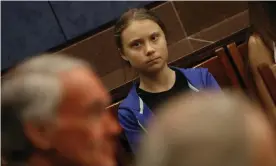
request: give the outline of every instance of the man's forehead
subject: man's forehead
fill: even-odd
[[[61,73],[61,79],[65,80],[67,80],[63,82],[66,84],[70,84],[83,83],[89,81],[94,85],[98,86],[99,85],[99,81],[97,76],[93,71],[88,68],[84,67],[76,67],[68,71],[64,72]]]
[[[98,99],[106,100],[103,102],[109,102],[109,96],[103,85],[96,74],[91,70],[87,68],[79,67],[81,68],[75,68],[67,72],[61,73],[61,80],[63,87],[65,95],[70,98],[70,96],[74,97],[79,96],[84,96],[95,99],[100,98]]]

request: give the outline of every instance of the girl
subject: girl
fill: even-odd
[[[185,69],[167,66],[168,52],[165,27],[161,20],[148,10],[144,9],[132,9],[122,15],[115,26],[115,38],[117,46],[122,58],[126,61],[138,72],[139,78],[139,82],[135,83],[134,84],[128,95],[120,105],[119,108],[118,115],[120,123],[124,130],[126,136],[133,152],[135,152],[139,141],[139,136],[145,132],[147,132],[146,127],[149,120],[155,113],[155,109],[158,104],[163,102],[173,95],[177,93],[189,90],[196,91],[206,88],[220,89],[216,81],[213,77],[207,70],[202,68],[192,69]]]

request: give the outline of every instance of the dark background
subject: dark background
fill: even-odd
[[[87,2],[89,1],[61,2],[55,1],[49,2],[50,1],[38,2],[33,1],[17,2],[5,1],[1,3],[2,30],[1,28],[2,40],[2,53],[1,51],[2,59],[1,71],[2,71],[14,65],[26,57],[37,54],[41,52],[47,51],[61,45],[72,42],[73,40],[77,40],[78,37],[90,32],[95,33],[107,24],[120,16],[125,11],[129,8],[138,7],[142,7],[148,4],[152,3],[152,1],[122,1],[118,2],[114,1],[95,1]]]

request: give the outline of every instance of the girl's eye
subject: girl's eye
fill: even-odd
[[[155,33],[151,35],[150,39],[153,41],[157,41],[159,38],[159,34]]]
[[[139,42],[135,42],[130,45],[133,47],[137,47],[141,46],[141,43]]]
[[[157,41],[159,38],[160,37],[156,34],[155,34],[151,36],[151,40],[153,41]]]

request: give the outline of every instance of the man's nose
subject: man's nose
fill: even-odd
[[[109,134],[114,135],[119,135],[117,134],[121,133],[122,129],[121,126],[120,126],[118,121],[110,111],[109,109],[107,112],[106,110],[105,121],[104,119],[105,127],[106,130]]]

